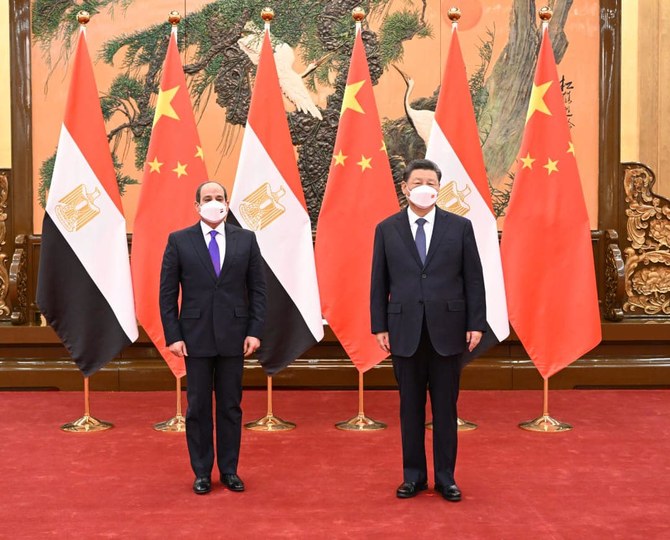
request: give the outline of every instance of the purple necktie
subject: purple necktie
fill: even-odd
[[[415,221],[418,227],[416,232],[415,241],[418,253],[422,264],[425,264],[426,256],[426,236],[424,226],[427,220],[423,218],[420,218]]]
[[[210,256],[217,277],[219,276],[221,268],[220,261],[220,252],[218,244],[216,240],[216,235],[218,234],[216,230],[213,230],[209,232],[211,239],[208,246]]]

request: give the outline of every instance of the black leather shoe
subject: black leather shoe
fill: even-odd
[[[445,500],[452,502],[457,502],[461,501],[462,497],[461,491],[456,484],[453,484],[449,486],[444,486],[436,485],[435,488],[442,496]]]
[[[411,498],[416,496],[419,492],[427,489],[427,483],[404,482],[396,489],[396,496],[399,498]]]
[[[193,490],[195,494],[202,495],[211,492],[211,481],[210,477],[197,477],[194,482],[193,486]]]
[[[245,490],[245,487],[243,482],[237,474],[223,474],[221,477],[221,483],[229,489],[236,492],[241,492]]]

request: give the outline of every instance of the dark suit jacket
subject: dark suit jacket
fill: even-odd
[[[220,275],[217,280],[199,221],[193,226],[170,234],[162,263],[160,286],[160,312],[167,345],[180,341],[185,341],[189,356],[196,357],[242,355],[245,336],[262,337],[266,300],[266,286],[262,259],[254,233],[226,223],[225,228],[226,245],[224,261]],[[179,311],[178,300],[181,288],[181,308]]]
[[[414,354],[419,344],[424,317],[433,346],[440,355],[446,356],[463,353],[466,345],[465,338],[466,331],[486,331],[485,291],[482,270],[471,222],[467,219],[437,208],[425,265],[421,263],[411,231],[407,211],[403,210],[381,222],[376,228],[373,257],[371,285],[371,320],[373,333],[388,331],[392,355],[408,357]]]

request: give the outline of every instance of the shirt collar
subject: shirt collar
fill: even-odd
[[[204,222],[205,221],[200,220],[201,229],[204,236],[209,236],[211,231],[215,230],[221,235],[225,236],[225,221],[223,221],[214,229]]]
[[[436,208],[434,205],[430,212],[422,217],[429,223],[434,223],[435,220]],[[408,205],[407,210],[409,220],[411,225],[414,225],[419,217]]]

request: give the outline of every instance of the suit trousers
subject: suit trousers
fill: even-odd
[[[420,343],[415,353],[410,357],[393,356],[394,373],[399,386],[400,398],[400,414],[403,460],[403,482],[425,483],[428,479],[425,447],[426,398],[427,388],[430,393],[433,427],[434,484],[445,486],[453,485],[458,442],[457,409],[461,369],[461,355],[441,356],[434,349],[424,320]]]
[[[217,463],[220,474],[231,474],[237,472],[241,435],[242,412],[241,408],[242,390],[243,355],[231,357],[187,357],[185,361],[187,378],[187,394],[188,404],[186,416],[186,436],[191,465],[197,477],[210,476],[214,465],[213,418],[212,391],[216,398],[216,447]]]

